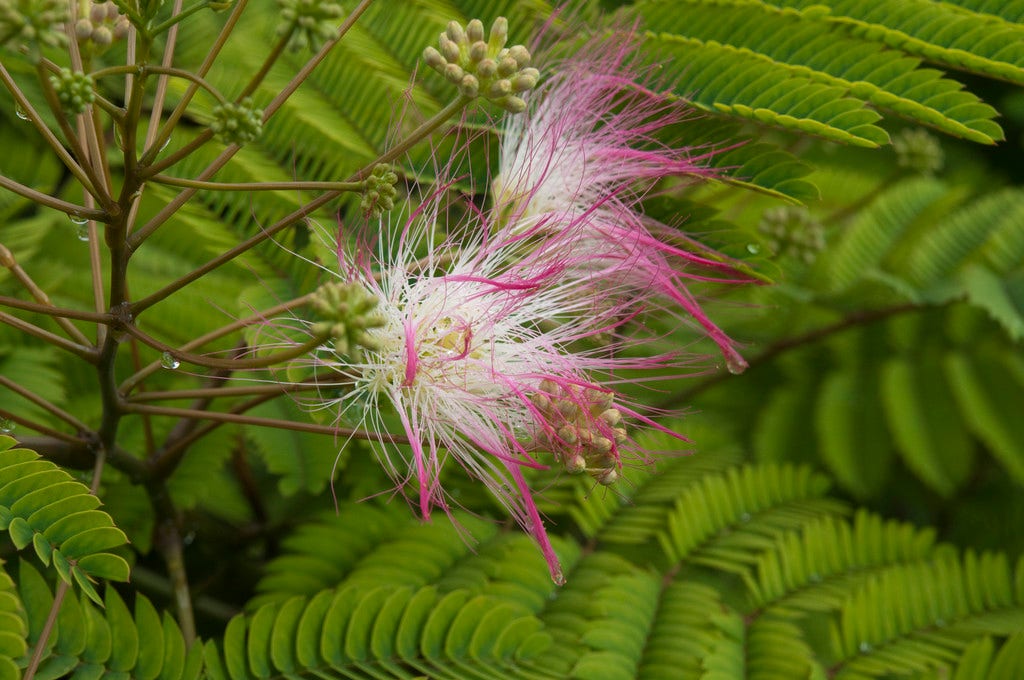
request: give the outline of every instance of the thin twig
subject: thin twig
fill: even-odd
[[[54,429],[13,413],[5,409],[0,409],[0,417],[39,433],[58,440],[72,444],[79,445],[86,445],[82,439]]]
[[[49,610],[48,615],[32,653],[32,657],[23,677],[23,680],[33,680],[46,650],[48,640],[54,629],[62,603],[69,590],[69,584],[61,578],[56,588],[53,602]]]
[[[80,205],[63,200],[38,191],[4,176],[0,174],[0,187],[13,192],[36,203],[73,216],[77,218],[93,219],[105,222],[111,218],[105,211]]]
[[[102,324],[109,324],[113,318],[107,313],[83,311],[57,307],[49,304],[35,303],[6,296],[0,296],[0,306],[43,314],[52,317],[60,317]]]
[[[148,179],[166,185],[214,191],[325,191],[329,190],[340,191],[361,191],[365,186],[365,182],[296,181],[272,182],[254,182],[232,183],[209,182],[173,177],[161,174],[156,174]]]
[[[313,382],[299,383],[285,383],[271,382],[266,384],[248,385],[232,387],[218,387],[163,391],[139,392],[128,399],[129,402],[140,403],[186,399],[268,395],[276,396],[301,391],[314,391],[325,388],[326,384]],[[341,383],[330,383],[330,387],[341,386]]]
[[[163,125],[147,146],[139,161],[141,166],[146,166],[152,163],[154,159],[169,139],[173,131],[192,99],[199,89],[198,85],[191,83]],[[215,61],[246,7],[248,0],[238,0],[216,39],[210,48],[203,62],[195,72],[198,77],[205,77]]]
[[[903,313],[921,310],[922,306],[916,303],[905,303],[885,308],[856,312],[833,324],[778,341],[748,362],[748,371],[769,362],[778,356],[790,350],[819,341],[831,335],[856,327],[872,323]],[[735,377],[731,373],[719,372],[691,387],[673,394],[668,397],[657,406],[662,409],[672,409],[690,401],[697,395],[726,380]]]
[[[265,125],[287,99],[304,81],[312,70],[319,64],[355,23],[374,0],[363,0],[360,4],[354,9],[339,28],[334,38],[326,43],[317,54],[308,61],[277,96],[264,109],[263,121]],[[184,190],[129,239],[129,252],[134,252],[142,242],[158,229],[196,194],[198,190],[190,188]],[[239,149],[238,145],[230,145],[195,178],[201,181],[209,180],[230,160]],[[331,192],[322,196],[314,202],[317,208],[336,197],[337,193]],[[170,135],[166,123],[156,143],[162,143]],[[142,164],[150,162],[155,154],[151,149],[143,157]],[[311,208],[294,219],[302,219],[316,208]],[[185,96],[190,99],[194,93],[190,87]],[[205,70],[201,67],[198,73],[204,76]],[[210,134],[207,129],[199,137]],[[353,181],[363,178],[359,176],[348,180]],[[179,115],[177,110],[182,108],[181,103],[174,113]],[[219,50],[219,46],[215,45],[215,50]],[[259,238],[256,243],[263,241]]]
[[[269,318],[307,304],[312,297],[312,293],[272,307],[209,332],[187,343],[174,351],[191,351],[248,326],[266,322]],[[123,394],[128,394],[145,378],[162,368],[162,361],[154,361],[122,382],[118,390]]]
[[[4,323],[18,330],[33,336],[59,348],[74,354],[91,363],[95,363],[97,358],[96,349],[91,346],[78,344],[7,313],[0,311],[0,323]]]
[[[9,249],[0,243],[0,264],[9,270],[20,283],[24,286],[37,302],[48,307],[54,307],[48,296],[20,266]],[[70,339],[84,345],[88,345],[89,341],[84,334],[65,317],[59,316],[53,316],[54,321],[63,329]]]
[[[122,406],[124,412],[145,413],[152,415],[194,419],[272,428],[315,434],[321,434],[342,437],[350,437],[370,441],[378,441],[409,444],[409,439],[404,435],[385,435],[358,429],[298,422],[288,420],[258,417],[234,413],[146,405],[126,401]]]
[[[234,371],[264,368],[294,359],[310,352],[320,346],[328,339],[328,335],[315,335],[305,342],[280,352],[268,355],[241,359],[221,359],[214,357],[184,352],[161,342],[145,333],[132,324],[127,324],[124,329],[145,344],[166,354],[178,361],[209,368]]]
[[[58,157],[86,190],[95,197],[100,198],[97,194],[97,189],[83,169],[51,131],[39,114],[34,108],[0,61],[0,79],[11,93],[15,100],[16,104]]]
[[[10,390],[47,411],[70,425],[80,432],[85,432],[89,430],[88,426],[83,423],[72,415],[40,396],[2,375],[0,375],[0,385],[7,387]]]

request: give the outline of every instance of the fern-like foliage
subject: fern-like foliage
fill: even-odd
[[[670,469],[676,483],[648,496],[643,485],[630,501],[616,499],[622,513],[639,512],[673,498],[666,527],[651,550],[616,551],[614,521],[592,529],[593,550],[580,559],[567,542],[559,543],[569,583],[558,589],[527,565],[540,561],[526,537],[472,527],[480,542],[471,554],[454,524],[442,519],[425,526],[403,520],[388,507],[365,506],[304,526],[269,569],[259,606],[231,622],[221,644],[206,644],[205,657],[211,677],[236,678],[315,674],[321,677],[409,678],[413,677],[756,678],[826,677],[862,678],[995,663],[995,641],[1024,629],[1024,562],[1012,569],[1006,555],[965,553],[935,542],[934,534],[860,510],[849,520],[843,504],[824,496],[829,480],[797,465],[728,465],[718,474],[701,473],[700,458],[681,458],[672,467],[694,466],[691,480]],[[832,637],[809,635],[824,622]],[[372,530],[361,538],[353,524],[361,521]],[[1002,657],[1017,653],[1009,641]]]
[[[144,595],[135,595],[134,616],[116,590],[108,588],[99,607],[88,598],[64,597],[59,606],[55,627],[49,632],[36,674],[36,678],[81,677],[129,677],[141,680],[196,680],[202,671],[202,657],[199,644],[187,650],[181,631],[168,612],[160,614]],[[17,590],[9,590],[4,594],[18,602],[18,608],[1,620],[4,626],[0,634],[20,645],[20,654],[11,655],[12,662],[22,669],[27,666],[31,655],[27,651],[38,645],[54,600],[54,595],[44,577],[27,562],[23,561],[19,570]],[[20,678],[20,669],[4,667],[5,677]]]
[[[87,596],[97,603],[102,602],[94,586],[95,579],[127,581],[130,567],[123,557],[106,551],[124,545],[126,538],[107,513],[97,509],[101,502],[85,485],[75,480],[64,470],[30,450],[13,447],[16,440],[2,435],[0,439],[0,524],[10,535],[12,541],[19,550],[31,545],[44,564],[53,566],[66,583],[80,587]]]

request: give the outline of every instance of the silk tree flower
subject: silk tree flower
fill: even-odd
[[[710,177],[715,173],[703,164],[711,153],[695,154],[692,149],[667,146],[654,139],[655,133],[687,117],[688,109],[657,94],[643,85],[643,71],[630,60],[639,41],[629,32],[594,39],[555,68],[540,87],[528,95],[526,112],[506,118],[500,149],[499,173],[492,183],[496,203],[505,216],[505,227],[514,231],[546,222],[553,234],[572,226],[577,236],[575,255],[581,266],[567,267],[566,274],[583,282],[595,282],[602,287],[615,280],[626,297],[639,290],[654,289],[662,301],[661,308],[697,324],[718,346],[730,371],[739,373],[747,367],[730,338],[709,318],[687,287],[687,280],[729,282],[744,281],[730,265],[667,242],[673,230],[642,215],[639,206],[645,192],[658,180],[669,176]],[[683,237],[671,239],[684,245],[688,240]]]
[[[357,334],[339,331],[342,343],[325,345],[314,355],[317,368],[335,373],[346,388],[333,406],[372,435],[377,455],[400,487],[413,480],[418,489],[419,512],[428,519],[433,508],[450,509],[439,479],[442,466],[452,459],[485,485],[538,544],[557,583],[563,582],[562,572],[522,469],[556,464],[571,473],[589,473],[599,484],[612,484],[620,474],[623,453],[634,449],[622,419],[651,422],[634,407],[622,405],[611,374],[623,370],[671,367],[677,356],[631,358],[615,351],[615,343],[580,350],[581,339],[612,334],[628,313],[614,300],[622,294],[610,287],[607,295],[593,290],[582,296],[565,270],[578,265],[572,247],[546,235],[538,246],[538,234],[548,232],[544,220],[514,233],[492,230],[489,215],[472,211],[459,229],[444,229],[450,221],[439,192],[407,220],[396,239],[379,241],[371,259],[365,246],[353,252],[339,245],[342,281],[331,286],[365,291],[352,299],[366,312],[365,299],[376,298],[370,323],[361,324]],[[390,433],[401,427],[409,443],[407,449],[394,444]],[[324,297],[323,309],[338,309],[337,295]]]

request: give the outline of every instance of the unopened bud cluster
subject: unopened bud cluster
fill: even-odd
[[[74,72],[67,68],[62,68],[58,74],[50,76],[50,81],[55,90],[62,107],[66,113],[76,115],[84,112],[86,108],[94,99],[93,81],[89,75],[79,72]]]
[[[278,35],[290,35],[289,48],[296,51],[307,48],[317,50],[335,35],[337,28],[336,20],[343,14],[341,5],[325,0],[278,0],[283,21],[278,28]]]
[[[16,49],[24,45],[48,46],[53,47],[63,44],[67,40],[62,27],[67,11],[67,3],[62,0],[0,0],[0,41]]]
[[[495,20],[489,35],[485,37],[483,24],[478,19],[471,20],[464,29],[457,21],[451,21],[439,38],[439,48],[429,47],[424,51],[424,62],[458,87],[465,97],[483,96],[510,112],[519,113],[527,106],[520,95],[536,87],[540,71],[529,66],[531,58],[530,52],[522,45],[505,48],[509,22],[502,16]]]
[[[622,424],[621,412],[614,406],[614,394],[594,388],[579,388],[571,386],[560,386],[551,379],[541,380],[538,391],[529,398],[543,421],[542,445],[550,449],[570,475],[586,472],[602,485],[612,485],[618,480],[620,466],[618,448],[627,441],[627,433]]]
[[[219,104],[212,110],[213,120],[210,124],[210,128],[223,142],[230,144],[243,145],[258,138],[262,132],[263,116],[263,110],[255,108],[251,98],[247,98],[238,104],[230,103]]]
[[[944,152],[938,140],[926,130],[921,128],[909,128],[893,136],[892,142],[897,158],[897,165],[902,168],[922,174],[933,174],[941,170],[944,164]]]
[[[346,283],[332,282],[323,285],[312,295],[311,306],[316,314],[323,320],[314,324],[312,333],[328,338],[332,341],[332,352],[358,361],[362,348],[374,350],[381,346],[367,331],[384,325],[385,319],[377,310],[378,300],[367,289],[357,282]]]
[[[781,257],[791,257],[796,260],[809,264],[813,262],[826,245],[824,226],[803,206],[782,206],[766,210],[762,215],[758,228],[766,238],[766,246],[775,254]]]
[[[90,45],[95,52],[100,52],[117,40],[122,39],[127,36],[130,25],[127,17],[121,13],[114,2],[103,2],[101,3],[91,3],[88,9],[88,15],[79,18],[75,25],[75,32],[78,42],[83,45]]]
[[[360,204],[362,212],[370,217],[375,217],[394,208],[394,200],[397,194],[396,184],[398,180],[398,176],[388,164],[378,164],[364,182],[365,187]]]

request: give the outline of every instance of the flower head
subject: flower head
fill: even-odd
[[[548,236],[537,244],[542,224],[514,233],[492,233],[487,214],[473,212],[446,237],[438,236],[450,222],[439,191],[408,219],[396,240],[377,243],[375,257],[369,259],[340,246],[343,276],[375,297],[374,324],[363,330],[362,350],[353,356],[328,343],[315,356],[320,367],[337,373],[349,388],[336,402],[341,412],[361,421],[364,429],[375,433],[377,454],[394,479],[417,481],[420,513],[428,518],[433,507],[449,508],[438,478],[444,461],[453,459],[473,477],[480,479],[537,541],[556,581],[562,582],[561,570],[521,468],[545,468],[552,461],[571,473],[589,473],[599,484],[612,484],[620,473],[622,452],[632,444],[622,419],[635,414],[604,379],[618,369],[659,367],[670,362],[671,357],[618,358],[605,347],[581,351],[575,345],[589,337],[612,331],[625,315],[609,295],[580,295],[564,270],[574,265],[572,248]],[[393,446],[388,433],[400,426],[409,442],[408,450]]]
[[[738,279],[730,266],[666,241],[673,230],[642,215],[638,207],[645,193],[659,179],[670,176],[710,177],[715,173],[703,165],[710,153],[695,154],[692,149],[671,147],[655,139],[655,133],[688,116],[688,110],[643,86],[640,70],[629,60],[638,41],[628,32],[594,39],[558,66],[556,71],[530,95],[525,113],[507,117],[500,152],[500,171],[493,183],[496,204],[504,207],[507,229],[523,229],[545,221],[556,232],[571,225],[577,234],[576,249],[581,266],[568,268],[567,275],[604,286],[610,280],[628,284],[620,289],[630,296],[638,289],[654,289],[665,302],[662,306],[697,323],[720,348],[731,371],[738,372],[746,365],[725,333],[709,319],[685,284],[686,279],[732,282]],[[702,273],[709,269],[729,272],[727,279]]]

